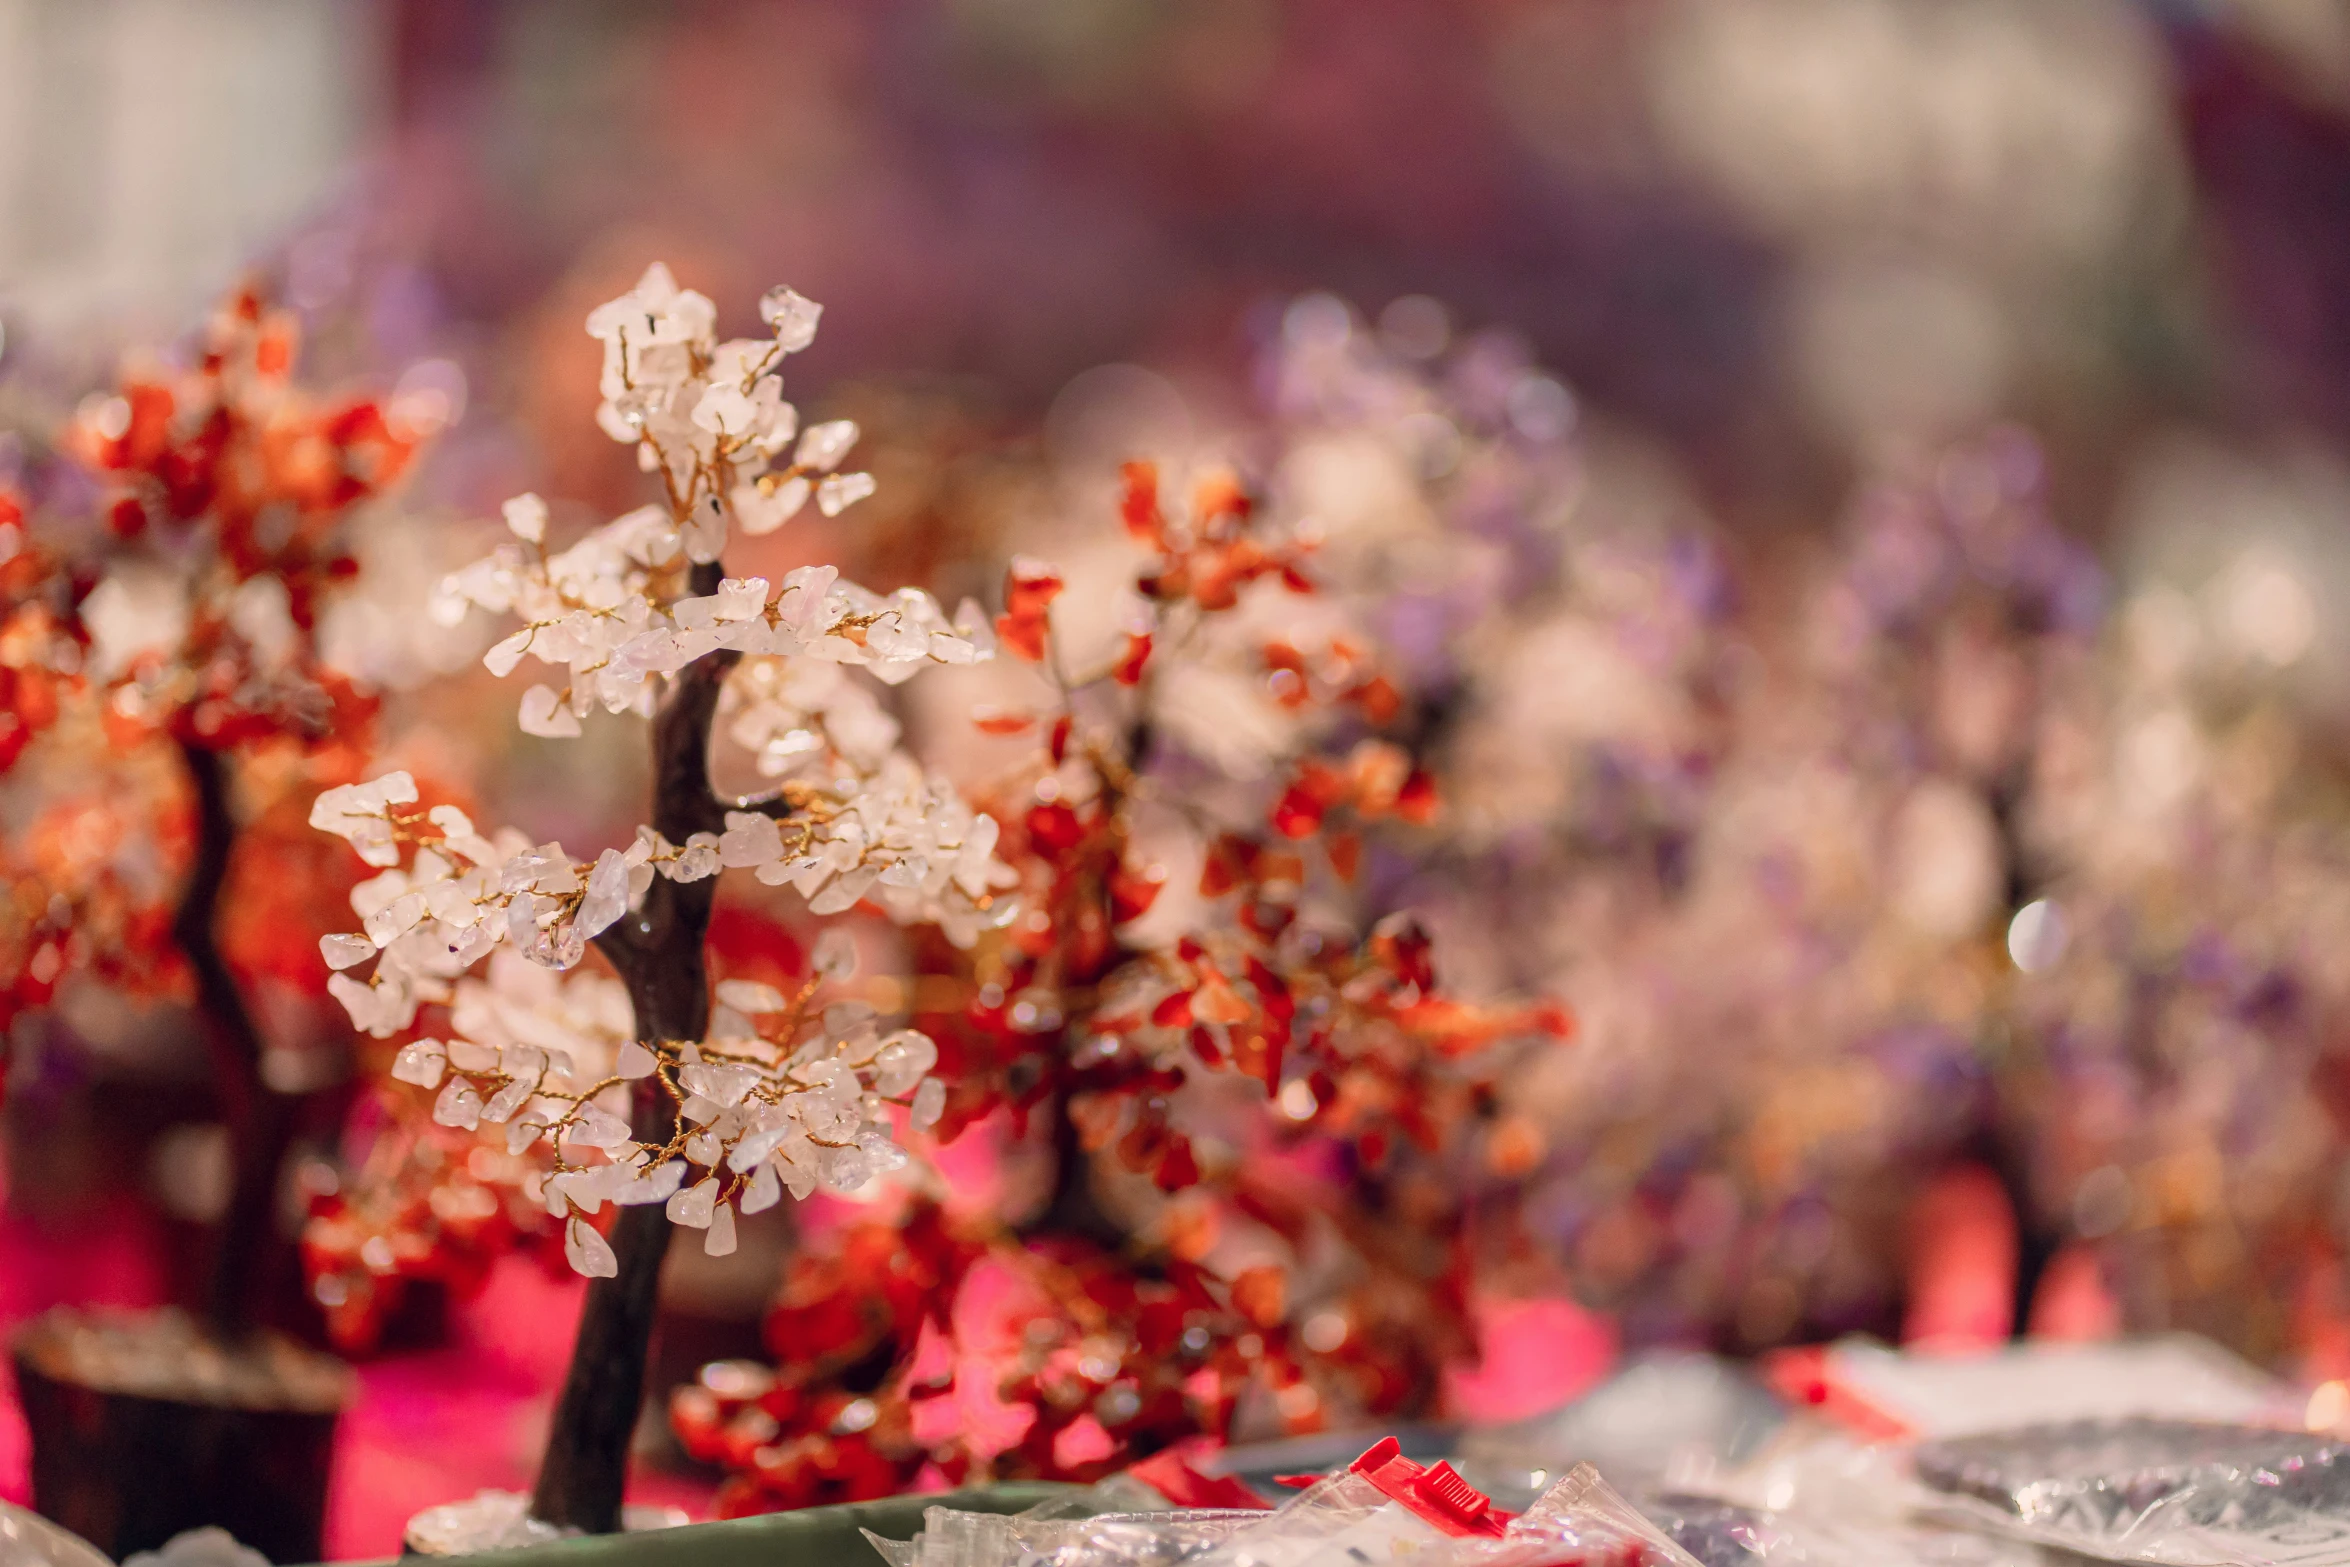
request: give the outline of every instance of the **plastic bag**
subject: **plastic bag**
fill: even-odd
[[[868,1536],[892,1567],[1225,1567],[1572,1567],[1698,1567],[1610,1488],[1591,1466],[1580,1465],[1516,1519],[1498,1510],[1445,1463],[1426,1467],[1403,1457],[1391,1439],[1371,1449],[1345,1470],[1316,1482],[1274,1511],[1176,1509],[1075,1518],[1060,1515],[1083,1502],[1064,1498],[1023,1515],[1005,1517],[931,1508],[916,1540],[902,1544]]]
[[[1642,1511],[1676,1544],[1707,1567],[2007,1567],[2042,1567],[2042,1553],[2028,1544],[1953,1528],[1945,1528],[1902,1515],[1777,1512],[1703,1496],[1669,1494],[1641,1500]]]
[[[1612,1490],[1590,1465],[1580,1465],[1516,1519],[1498,1510],[1446,1463],[1423,1466],[1403,1456],[1392,1438],[1369,1450],[1345,1470],[1317,1482],[1280,1510],[1260,1518],[1195,1559],[1197,1567],[1375,1567],[1408,1561],[1414,1567],[1664,1567],[1695,1567],[1689,1559]]]
[[[1392,1439],[1375,1447],[1349,1467],[1310,1485],[1288,1504],[1255,1520],[1201,1558],[1201,1567],[1348,1567],[1387,1559],[1408,1547],[1446,1539],[1445,1526],[1425,1515],[1431,1511],[1456,1513],[1466,1523],[1477,1516],[1466,1503],[1445,1501],[1440,1480],[1431,1485],[1423,1479],[1431,1472],[1401,1457]],[[1391,1469],[1410,1490],[1402,1495],[1373,1476]]]
[[[1496,1547],[1473,1547],[1461,1554],[1476,1567],[1554,1567],[1567,1563],[1619,1564],[1623,1567],[1697,1567],[1695,1558],[1616,1492],[1593,1465],[1580,1463],[1511,1524]]]
[[[1705,1567],[1744,1567],[1809,1559],[1770,1512],[1714,1498],[1680,1493],[1642,1498],[1641,1510],[1666,1536]]]
[[[1916,1478],[1950,1516],[2083,1554],[2115,1560],[2175,1563],[2350,1565],[2350,1446],[2325,1436],[2268,1428],[2153,1419],[2077,1421],[1922,1443],[1915,1453]]]
[[[1689,1473],[1678,1490],[1642,1495],[1640,1508],[1675,1542],[1710,1567],[1758,1567],[1797,1563],[1810,1567],[2040,1567],[2045,1559],[2031,1543],[1921,1515],[1919,1503],[1930,1500],[1911,1477],[1906,1448],[1858,1443],[1837,1428],[1798,1418],[1780,1431],[1767,1449],[1742,1465]]]
[[[28,1511],[0,1501],[0,1567],[111,1567],[107,1557],[87,1542],[58,1525]]]
[[[891,1541],[866,1530],[865,1536],[892,1567],[1165,1567],[1221,1540],[1266,1514],[1259,1510],[1150,1509],[1086,1514],[1096,1497],[1085,1491],[1011,1515],[968,1512],[936,1506],[924,1510],[924,1529],[908,1542]]]

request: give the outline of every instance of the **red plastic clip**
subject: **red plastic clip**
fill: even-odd
[[[1505,1533],[1509,1515],[1493,1510],[1489,1497],[1473,1488],[1446,1462],[1427,1468],[1401,1455],[1398,1441],[1390,1436],[1369,1450],[1348,1467],[1369,1480],[1378,1490],[1442,1532],[1452,1535],[1499,1537]]]
[[[1413,1487],[1428,1506],[1445,1515],[1459,1532],[1495,1536],[1505,1533],[1506,1521],[1493,1510],[1490,1497],[1471,1486],[1447,1462],[1440,1462],[1417,1477]]]

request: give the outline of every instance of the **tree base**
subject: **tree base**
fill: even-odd
[[[179,1313],[94,1316],[60,1311],[28,1323],[12,1347],[20,1401],[31,1437],[35,1509],[116,1558],[159,1547],[184,1530],[217,1525],[277,1563],[320,1559],[333,1437],[351,1383],[340,1363],[273,1336],[232,1351],[210,1343]]]

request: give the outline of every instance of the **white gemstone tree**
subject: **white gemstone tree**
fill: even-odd
[[[769,581],[725,576],[719,561],[732,533],[768,534],[812,501],[829,516],[873,491],[869,475],[836,471],[859,433],[847,420],[800,427],[777,370],[814,338],[820,307],[780,287],[760,301],[770,339],[717,341],[714,306],[657,265],[587,322],[605,349],[599,424],[659,480],[662,498],[551,550],[547,506],[531,494],[505,505],[512,541],[449,579],[437,609],[454,623],[477,607],[521,622],[484,659],[502,677],[530,659],[555,671],[521,696],[520,726],[537,736],[574,736],[597,710],[645,720],[653,770],[652,813],[630,844],[581,860],[511,828],[484,835],[454,807],[422,808],[413,779],[397,772],[321,795],[312,818],[382,871],[353,894],[362,930],[323,940],[335,992],[358,1026],[382,1038],[408,1033],[394,1075],[435,1093],[435,1119],[502,1139],[513,1152],[549,1142],[555,1168],[543,1186],[573,1267],[593,1280],[531,1508],[543,1523],[603,1533],[618,1527],[628,1438],[637,1418],[660,1268],[674,1224],[699,1229],[713,1254],[734,1249],[735,1217],[820,1188],[849,1191],[906,1160],[891,1134],[899,1109],[926,1126],[944,1102],[933,1042],[849,1000],[814,1009],[820,987],[849,969],[845,941],[820,942],[815,975],[794,994],[743,982],[711,986],[703,949],[718,875],[729,867],[796,888],[820,916],[872,902],[900,921],[933,923],[960,945],[1009,920],[1012,873],[995,858],[997,826],[907,755],[872,686],[993,655],[988,618],[968,600],[951,621],[924,592],[878,595],[815,566]],[[715,792],[709,754],[723,716],[723,741],[747,751],[766,787],[732,800]],[[619,978],[575,973],[593,943]]]

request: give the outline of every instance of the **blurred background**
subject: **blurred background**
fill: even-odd
[[[1843,497],[1854,464],[1886,443],[2015,416],[2050,444],[2069,519],[2103,532],[2156,437],[2185,425],[2264,468],[2320,455],[2345,418],[2341,117],[2350,94],[2350,22],[2327,0],[1902,4],[1833,0],[1753,6],[1575,0],[1345,7],[1263,0],[948,0],[867,6],[460,4],[11,0],[6,9],[5,309],[14,332],[169,333],[246,262],[282,252],[296,296],[321,301],[367,273],[369,345],[389,363],[439,351],[467,366],[522,470],[565,459],[576,423],[540,406],[539,360],[577,344],[573,308],[659,252],[718,299],[785,276],[835,312],[809,376],[971,376],[1007,418],[1037,414],[1077,372],[1109,362],[1230,365],[1252,309],[1312,287],[1375,310],[1400,294],[1434,295],[1468,324],[1507,323],[1597,410],[1654,440],[1714,515],[1740,531],[1814,527]]]
[[[593,430],[595,348],[579,323],[658,256],[743,331],[760,290],[784,280],[827,309],[791,395],[866,423],[881,496],[789,544],[875,583],[985,592],[1011,549],[1055,544],[1067,505],[1116,455],[1241,453],[1364,528],[1361,583],[1431,698],[1458,834],[1392,896],[1426,912],[1470,991],[1558,991],[1584,1019],[1571,1069],[1515,1088],[1530,1251],[1493,1268],[1486,1370],[1454,1388],[1459,1406],[1521,1415],[1644,1345],[1761,1350],[1856,1329],[1927,1341],[2192,1326],[2313,1384],[2349,1374],[2350,785],[2350,9],[2337,0],[1381,0],[683,0],[0,0],[0,427],[51,428],[136,345],[171,342],[250,267],[309,318],[313,369],[436,398],[452,422],[410,490],[397,559],[419,583],[466,557],[473,522],[528,487],[602,516],[638,500],[630,456]],[[193,1065],[72,1065],[57,1030],[108,1033],[89,1013],[16,1036],[0,1306],[11,1321],[60,1299],[161,1296]],[[527,1470],[573,1289],[504,1264],[439,1351],[373,1369],[337,1474],[340,1545],[381,1551],[408,1510]],[[1344,387],[1408,385],[1461,436],[1489,371],[1544,519],[1536,572],[1424,442]],[[507,740],[490,789],[586,836],[633,810],[642,780],[619,763],[586,786]],[[155,1085],[122,1170],[78,1106],[109,1070]],[[715,1354],[773,1284],[774,1247],[703,1284]],[[400,709],[406,755],[475,743],[464,683]],[[397,689],[464,666],[475,650],[426,635],[370,675]],[[1407,453],[1396,501],[1359,457],[1316,467],[1351,431]],[[1502,545],[1401,551],[1376,517],[1408,512],[1428,536]],[[22,1497],[22,1447],[0,1422],[0,1496]]]

